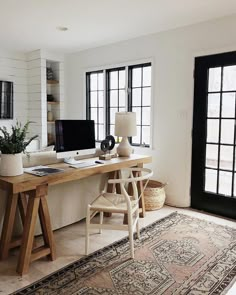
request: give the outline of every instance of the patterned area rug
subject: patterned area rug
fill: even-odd
[[[204,294],[224,294],[236,280],[236,229],[220,226],[206,221],[181,214],[174,213],[152,224],[141,231],[141,240],[135,239],[135,260],[130,259],[128,238],[123,239],[76,262],[37,282],[13,294],[54,294],[77,294],[106,295],[115,294],[132,295],[151,294],[174,294],[178,295],[189,294],[199,295]]]

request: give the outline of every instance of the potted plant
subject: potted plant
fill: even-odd
[[[38,138],[38,134],[30,138],[26,139],[28,132],[29,125],[31,122],[29,121],[25,124],[23,126],[17,121],[15,126],[12,125],[10,133],[8,132],[6,127],[0,127],[0,149],[1,153],[0,174],[3,176],[14,176],[18,175],[23,174],[22,153],[24,153],[27,147],[33,139]]]

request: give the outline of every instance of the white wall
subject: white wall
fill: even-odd
[[[191,136],[193,104],[193,79],[194,57],[196,56],[227,51],[236,50],[236,39],[235,35],[236,21],[236,15],[230,17],[170,31],[147,36],[73,54],[67,56],[65,62],[65,91],[68,102],[66,109],[67,118],[83,118],[85,107],[85,87],[84,72],[88,69],[102,66],[149,58],[153,58],[153,148],[149,151],[145,149],[143,153],[153,154],[153,166],[155,173],[155,178],[169,183],[167,190],[167,202],[175,206],[190,206],[191,155]]]
[[[28,104],[27,71],[27,65],[25,55],[20,53],[14,52],[7,52],[1,49],[0,54],[0,80],[10,81],[14,82],[14,120],[0,120],[0,126],[4,126],[9,127],[15,123],[16,119],[24,123],[26,121],[28,114]]]

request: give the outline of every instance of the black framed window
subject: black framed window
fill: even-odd
[[[114,135],[115,117],[115,112],[131,111],[136,112],[137,122],[137,136],[131,138],[130,140],[132,145],[150,147],[151,117],[151,63],[146,63],[144,64],[134,65],[102,70],[103,71],[90,72],[86,73],[86,88],[87,110],[87,119],[94,119],[96,128],[96,140],[100,141],[104,139],[106,135]],[[104,77],[106,78],[104,82]]]
[[[107,128],[108,133],[114,135],[115,119],[115,113],[118,112],[122,112],[127,111],[126,105],[127,105],[126,101],[125,74],[125,68],[123,67],[124,68],[112,69],[107,71],[107,92],[108,100],[107,109],[108,113]]]
[[[151,63],[147,63],[149,64],[137,65],[129,67],[130,100],[130,106],[129,110],[135,112],[136,112],[137,126],[137,136],[132,137],[132,144],[135,145],[150,146],[150,136],[151,114]]]
[[[104,75],[103,71],[96,71],[98,72],[94,72],[88,73],[86,76],[87,92],[87,119],[90,119],[95,121],[95,137],[96,141],[100,141],[104,139],[105,134],[105,130],[104,126],[105,122],[105,114],[104,109],[105,111],[104,102],[105,104],[104,95]]]

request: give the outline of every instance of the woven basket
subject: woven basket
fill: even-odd
[[[144,191],[145,209],[148,211],[156,210],[162,208],[164,204],[166,195],[165,194],[165,189],[166,184],[153,180],[149,180],[149,181]]]

